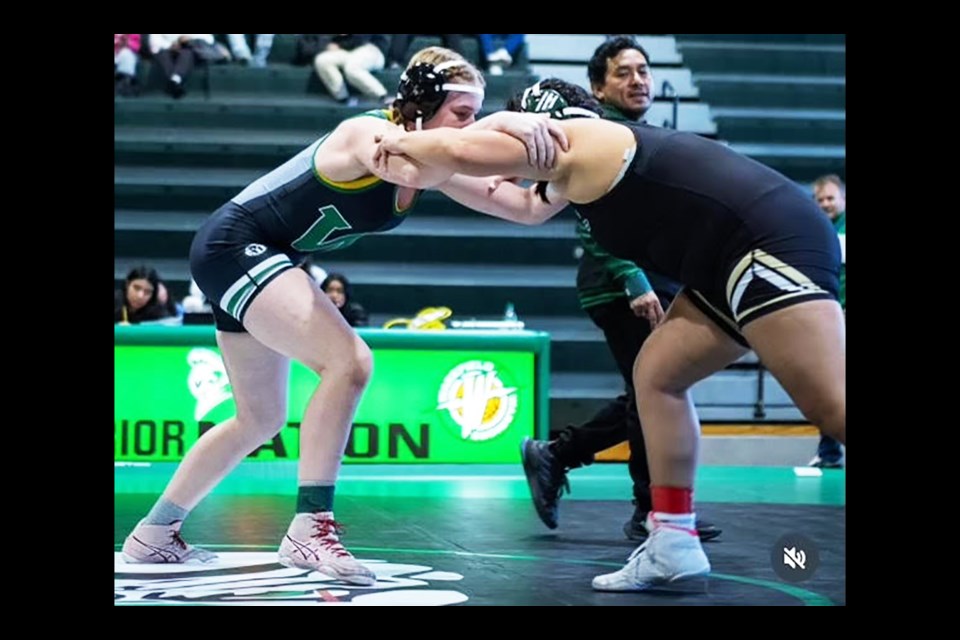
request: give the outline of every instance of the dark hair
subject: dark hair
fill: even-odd
[[[608,60],[615,57],[622,51],[626,49],[634,49],[639,51],[650,64],[650,57],[644,48],[631,36],[621,35],[609,39],[597,48],[588,63],[588,77],[592,87],[603,85],[605,80]]]
[[[548,112],[551,118],[560,119],[576,117],[590,117],[590,112],[598,117],[603,115],[603,110],[598,100],[580,86],[557,78],[547,78],[517,93],[508,100],[506,109],[511,111]],[[547,181],[537,181],[535,192],[545,204],[550,202],[546,194]],[[549,92],[556,92],[563,100],[550,99]],[[569,113],[570,108],[581,113]]]
[[[337,273],[330,273],[319,286],[325,293],[332,282],[337,281],[343,286],[345,302],[340,309],[341,314],[351,327],[366,327],[369,321],[367,312],[359,303],[352,301],[352,286],[347,278],[343,274]]]
[[[522,111],[549,112],[551,117],[560,118],[564,117],[559,113],[563,109],[556,109],[554,104],[547,110],[531,109],[524,101],[529,98],[531,92],[538,93],[554,91],[561,96],[566,103],[563,107],[574,107],[592,112],[599,116],[603,116],[603,110],[598,100],[581,86],[556,78],[547,78],[517,93],[508,100],[506,109],[510,111]],[[577,114],[581,117],[587,114]],[[568,117],[578,117],[573,115]]]
[[[127,322],[134,324],[144,321],[156,320],[175,315],[175,311],[160,304],[158,299],[160,280],[156,269],[142,265],[130,270],[127,274],[122,291],[115,291],[115,322]],[[153,286],[153,292],[149,301],[142,307],[135,311],[129,308],[127,294],[131,281],[146,280]],[[168,289],[168,293],[172,303],[172,295]],[[171,306],[175,309],[175,304]]]
[[[144,265],[140,265],[131,269],[128,273],[125,280],[123,293],[125,301],[129,286],[132,281],[142,279],[146,280],[153,286],[153,293],[150,299],[145,306],[145,308],[158,303],[157,299],[160,279],[156,269]]]
[[[352,287],[349,281],[345,275],[338,273],[329,273],[320,285],[321,290],[326,292],[330,284],[335,281],[340,282],[343,287],[346,301],[349,302],[352,292]]]

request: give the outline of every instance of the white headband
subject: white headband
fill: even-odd
[[[459,60],[449,60],[438,64],[434,66],[434,71],[438,72],[454,66],[463,66],[467,64],[465,61]]]
[[[482,97],[484,96],[484,91],[482,88],[472,85],[449,83],[444,83],[441,88],[445,91],[453,91],[471,93],[476,94]]]
[[[445,83],[440,87],[445,91],[454,91],[472,93],[484,97],[484,89],[471,85],[452,83]],[[457,66],[466,66],[469,64],[465,61],[459,60],[450,60],[437,64],[434,68],[434,72],[440,72],[446,69]]]

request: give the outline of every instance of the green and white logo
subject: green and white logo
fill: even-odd
[[[375,352],[374,375],[357,408],[345,454],[350,463],[462,463],[466,462],[509,463],[516,459],[516,442],[534,433],[536,385],[533,353],[503,351],[429,350],[379,348]],[[215,346],[195,345],[119,345],[115,347],[115,461],[179,461],[207,430],[236,414],[234,391],[227,376],[225,360]],[[286,421],[279,433],[248,456],[251,461],[298,459],[303,414],[320,381],[316,373],[295,361],[290,368]]]
[[[187,383],[190,391],[196,400],[196,405],[194,411],[194,420],[200,420],[212,410],[225,401],[232,399],[232,394],[224,364],[220,355],[211,349],[201,348],[194,348],[188,353],[187,360],[190,366]]]

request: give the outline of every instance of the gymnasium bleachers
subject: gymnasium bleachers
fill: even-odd
[[[258,176],[275,167],[347,116],[364,109],[341,106],[326,95],[311,67],[291,67],[294,36],[278,35],[265,70],[224,64],[196,71],[187,83],[188,96],[176,101],[161,92],[162,83],[148,60],[141,63],[142,96],[115,99],[115,282],[117,288],[130,267],[145,261],[157,267],[177,298],[186,294],[189,281],[187,253],[194,230],[207,215]],[[576,269],[574,219],[569,210],[539,228],[514,225],[467,210],[438,193],[425,193],[410,219],[391,233],[370,236],[339,252],[318,257],[323,268],[345,272],[355,285],[355,296],[371,311],[372,325],[437,304],[449,305],[458,317],[497,318],[510,301],[529,328],[552,334],[551,427],[585,418],[623,387],[602,335],[579,308],[574,286]],[[803,183],[828,170],[843,174],[844,97],[843,40],[722,40],[700,35],[640,36],[650,54],[659,96],[647,119],[657,125],[672,121],[672,100],[660,96],[666,79],[679,96],[678,128],[724,140]],[[776,382],[758,370],[753,355],[695,387],[694,396],[704,421],[792,421],[802,417]],[[539,78],[554,75],[586,85],[586,61],[604,37],[596,33],[571,36],[530,34],[525,54],[500,77],[488,77],[486,112],[501,108],[512,93]],[[396,86],[399,70],[377,73],[389,90]],[[440,41],[418,36],[411,45],[412,50]],[[476,59],[476,41],[466,37],[467,56]]]
[[[677,34],[677,45],[699,88],[701,99],[710,103],[720,138],[730,142],[734,148],[805,184],[825,173],[836,173],[845,179],[845,36],[841,34]]]

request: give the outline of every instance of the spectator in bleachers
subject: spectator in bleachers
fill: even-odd
[[[126,277],[123,289],[115,292],[115,323],[126,324],[137,324],[141,322],[161,319],[171,316],[166,306],[159,301],[158,294],[160,281],[156,270],[146,266],[140,266],[130,270]]]
[[[267,59],[271,50],[275,34],[255,34],[255,46],[252,54],[247,39],[247,34],[226,34],[230,51],[234,59],[241,64],[257,68],[264,68],[267,64]]]
[[[838,175],[823,175],[814,181],[814,197],[819,207],[831,220],[840,240],[841,252],[841,263],[839,298],[841,306],[845,310],[845,185]],[[843,450],[840,442],[826,435],[821,435],[816,454],[809,464],[813,467],[824,468],[842,468]]]
[[[211,47],[215,45],[213,34],[150,34],[149,41],[149,48],[166,79],[165,91],[176,99],[182,98],[186,93],[185,84],[187,78],[198,62],[198,55],[192,43],[197,41]]]
[[[320,286],[340,312],[351,327],[368,327],[368,314],[364,307],[352,298],[352,286],[346,277],[339,273],[330,273],[323,281]]]
[[[651,507],[650,475],[632,380],[633,365],[642,346],[680,289],[679,284],[658,274],[640,269],[635,263],[614,257],[603,249],[592,236],[589,226],[581,219],[576,228],[583,250],[578,265],[576,285],[580,305],[602,332],[625,383],[625,391],[581,425],[568,425],[555,440],[524,442],[522,449],[522,459],[538,515],[549,528],[557,527],[559,501],[570,470],[593,463],[595,454],[627,440],[630,445],[628,468],[633,484],[634,513],[622,528],[627,539],[640,541],[648,537],[645,522]],[[599,45],[588,63],[588,75],[594,95],[602,97],[601,105],[607,119],[619,121],[640,121],[652,103],[650,93],[653,83],[646,51],[631,37],[617,37]],[[721,530],[708,521],[698,519],[696,525],[701,539],[708,540],[720,535]]]
[[[379,80],[369,72],[384,69],[388,40],[386,34],[334,34],[314,60],[314,65],[320,79],[333,97],[339,102],[355,106],[358,101],[350,97],[347,84],[361,92],[365,96],[385,103],[393,99]]]
[[[127,97],[138,94],[136,73],[141,43],[141,34],[115,34],[115,93]]]
[[[413,38],[418,35],[430,35],[439,37],[442,42],[442,46],[463,55],[464,53],[462,38],[462,34],[392,34],[391,42],[387,55],[387,63],[390,69],[398,69],[406,66],[407,58],[407,53]]]
[[[841,263],[839,297],[842,308],[845,310],[845,185],[839,176],[830,174],[818,178],[814,183],[814,196],[818,205],[831,221],[838,235],[841,248]]]
[[[525,34],[477,34],[481,48],[482,64],[486,64],[490,75],[495,76],[503,75],[504,67],[510,67],[521,52],[525,41]]]
[[[294,45],[294,52],[290,63],[296,66],[303,66],[312,64],[317,54],[323,51],[326,41],[329,36],[326,34],[296,34]]]

